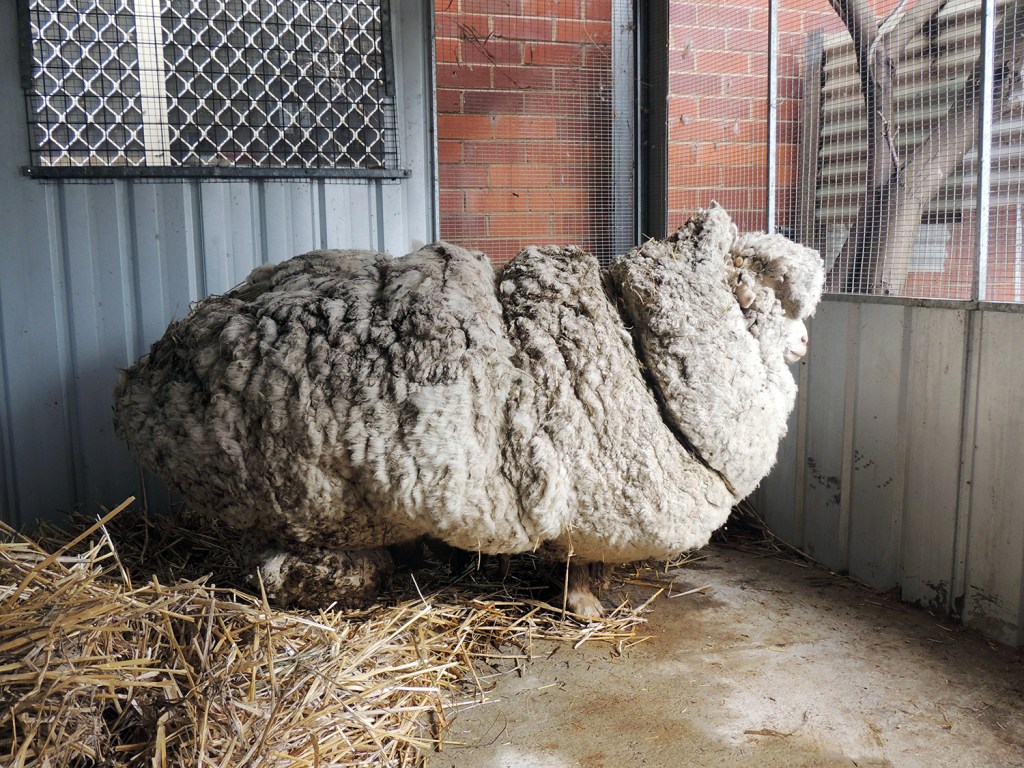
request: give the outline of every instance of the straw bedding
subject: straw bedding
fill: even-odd
[[[431,750],[443,748],[445,724],[453,711],[485,700],[488,676],[525,662],[536,638],[612,642],[620,648],[636,641],[643,611],[624,605],[600,623],[577,622],[545,603],[514,577],[502,584],[449,584],[421,594],[411,576],[390,602],[359,613],[278,611],[256,596],[211,584],[202,574],[207,563],[218,562],[218,574],[241,575],[222,533],[212,528],[202,537],[173,518],[151,521],[139,510],[117,517],[126,503],[89,527],[77,520],[81,535],[53,534],[36,543],[7,528],[0,530],[0,698],[0,763],[11,766],[112,766],[402,766],[423,764]]]

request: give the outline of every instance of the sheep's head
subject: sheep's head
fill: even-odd
[[[784,349],[783,358],[787,364],[797,361],[807,353],[808,333],[804,319],[812,315],[820,298],[824,283],[823,265],[819,254],[780,235],[754,234],[741,235],[733,243],[726,256],[726,277],[737,301],[747,317],[751,331],[759,336],[764,321],[773,316],[777,319]]]

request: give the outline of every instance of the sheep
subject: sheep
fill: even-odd
[[[602,268],[592,256],[572,247],[528,247],[496,274],[485,256],[440,242],[398,259],[367,251],[316,251],[258,269],[235,289],[199,302],[123,374],[115,392],[115,429],[141,465],[155,471],[198,512],[239,532],[239,545],[255,564],[271,600],[308,607],[361,604],[373,598],[393,568],[392,549],[427,536],[459,549],[498,556],[533,551],[567,563],[567,608],[587,618],[602,615],[602,605],[589,588],[591,570],[600,564],[669,558],[702,545],[770,469],[795,398],[795,383],[786,361],[796,351],[786,339],[788,326],[812,314],[824,281],[818,253],[775,236],[740,236],[723,208],[712,205],[664,241],[651,240]]]

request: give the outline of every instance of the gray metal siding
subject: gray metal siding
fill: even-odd
[[[802,387],[794,425],[782,446],[778,465],[753,500],[777,535],[826,565],[882,590],[899,588],[905,599],[962,617],[966,623],[1005,643],[1024,645],[1024,434],[1024,348],[1024,313],[1012,306],[938,304],[906,301],[856,301],[828,297],[810,324],[810,351],[800,370]]]
[[[19,526],[80,504],[88,509],[114,505],[143,489],[137,469],[111,428],[111,394],[120,368],[142,355],[173,319],[183,317],[193,300],[234,286],[255,266],[321,247],[360,247],[402,254],[436,238],[430,4],[417,0],[392,2],[402,163],[413,174],[406,180],[218,181],[174,181],[42,182],[25,178],[19,170],[28,160],[26,121],[19,81],[14,2],[0,5],[0,518]],[[150,477],[145,484],[152,507],[166,507],[167,493]]]

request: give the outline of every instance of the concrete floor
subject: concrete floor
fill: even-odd
[[[1021,655],[824,571],[783,559],[712,546],[705,559],[675,571],[679,591],[710,584],[703,593],[655,601],[649,616],[649,640],[618,655],[607,645],[537,644],[523,673],[500,676],[483,701],[455,715],[443,750],[429,756],[429,768],[596,768],[710,766],[734,768],[884,766],[903,768],[998,768],[1024,765],[1024,666]],[[626,587],[604,595],[608,605],[623,597],[623,589],[642,600],[642,588]]]

